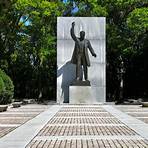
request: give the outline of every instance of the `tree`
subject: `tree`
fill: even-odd
[[[15,97],[25,97],[46,98],[51,97],[55,98],[55,91],[56,83],[55,85],[56,77],[56,22],[57,16],[61,16],[63,12],[63,7],[64,7],[63,3],[58,1],[52,2],[45,0],[38,0],[40,1],[32,0],[18,0],[11,2],[11,6],[5,10],[3,7],[6,13],[2,15],[1,22],[4,22],[1,32],[1,44],[4,45],[2,50],[1,57],[1,68],[11,75],[15,85]]]
[[[147,31],[148,23],[147,1],[133,0],[108,0],[104,1],[100,0],[70,0],[66,3],[56,0],[57,1],[41,0],[7,0],[0,4],[0,48],[1,46],[0,55],[0,68],[4,70],[8,74],[9,74],[13,81],[15,86],[15,97],[22,98],[26,97],[29,98],[37,98],[40,100],[43,98],[56,98],[56,72],[57,68],[56,61],[56,24],[57,16],[97,16],[95,17],[104,16],[107,18],[106,32],[107,36],[107,97],[111,100],[117,100],[119,97],[121,77],[120,76],[121,64],[124,63],[122,68],[126,70],[123,76],[123,80],[124,84],[123,89],[123,93],[124,97],[131,97],[148,96],[147,73],[148,73],[147,50]],[[138,83],[140,83],[142,87],[139,88]],[[76,9],[77,7],[77,11],[73,11]],[[141,75],[144,76],[142,79]]]

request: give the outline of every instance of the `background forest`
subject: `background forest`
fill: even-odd
[[[14,85],[14,98],[20,99],[27,98],[34,98],[40,100],[56,100],[56,72],[57,68],[56,59],[56,21],[58,16],[65,16],[100,17],[105,16],[107,23],[106,28],[107,62],[106,68],[107,70],[106,78],[107,82],[107,101],[114,101],[121,97],[121,82],[123,82],[123,96],[125,99],[130,98],[148,98],[148,8],[148,4],[147,0],[73,0],[62,1],[58,0],[0,0],[0,65],[1,73],[6,73],[11,79]],[[4,85],[1,78],[0,80],[0,93],[3,93],[2,88]]]

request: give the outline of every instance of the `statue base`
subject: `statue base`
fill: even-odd
[[[78,80],[76,80],[72,82],[71,86],[90,86],[90,81],[88,80],[84,81]]]
[[[92,94],[92,91],[91,86],[70,86],[69,89],[69,103],[72,104],[95,104],[96,102]]]

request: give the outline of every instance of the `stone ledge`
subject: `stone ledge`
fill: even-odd
[[[13,102],[12,104],[13,108],[17,108],[21,106],[22,104],[22,102]]]
[[[2,112],[7,111],[8,105],[0,105],[0,112]]]

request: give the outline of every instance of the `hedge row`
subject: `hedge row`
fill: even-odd
[[[0,104],[6,104],[11,103],[12,99],[13,99],[14,91],[14,87],[13,83],[11,79],[7,74],[6,76],[6,73],[0,69]]]

